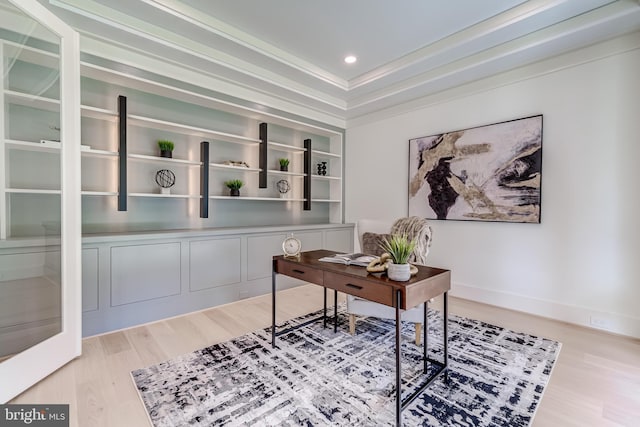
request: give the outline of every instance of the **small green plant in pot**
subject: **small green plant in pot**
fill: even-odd
[[[166,140],[159,140],[158,143],[159,148],[161,157],[172,158],[172,152],[174,148],[174,144],[172,141]]]
[[[410,279],[411,275],[411,267],[408,261],[416,245],[416,240],[410,240],[406,234],[401,235],[397,234],[384,239],[380,245],[383,250],[390,254],[393,263],[388,266],[387,271],[387,275],[391,280],[402,281],[406,281]]]
[[[279,159],[280,169],[282,171],[288,171],[288,166],[290,162],[289,159],[285,158],[281,158]]]
[[[230,192],[230,196],[234,196],[235,197],[240,196],[240,189],[243,185],[243,181],[238,179],[234,179],[234,180],[225,181],[225,185],[229,188]]]

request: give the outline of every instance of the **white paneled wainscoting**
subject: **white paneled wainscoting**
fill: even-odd
[[[271,256],[282,254],[282,241],[292,233],[301,241],[303,251],[324,248],[346,253],[353,249],[353,224],[315,224],[311,225],[224,228],[85,235],[83,239],[82,260],[83,336],[90,336],[207,308],[271,292]],[[0,248],[0,258],[7,281],[23,287],[30,277],[40,277],[40,282],[28,286],[35,287],[51,287],[46,283],[48,259],[59,256],[59,247],[35,238],[22,240],[19,252],[5,240]],[[43,329],[42,333],[61,320],[55,317],[56,310],[42,311],[40,318],[24,320],[7,317],[11,310],[3,310],[0,319],[0,343],[3,349],[13,346],[17,351],[30,345],[23,340],[38,339],[38,328]],[[284,277],[278,280],[278,288],[283,289],[300,285],[304,282]],[[59,301],[58,297],[34,290],[30,295],[39,295],[52,301]],[[10,301],[1,294],[0,301]],[[34,268],[43,270],[34,275]],[[0,289],[11,290],[7,285]]]

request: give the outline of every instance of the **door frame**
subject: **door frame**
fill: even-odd
[[[7,0],[14,6],[33,18],[60,38],[60,93],[61,107],[60,111],[61,135],[61,225],[60,239],[61,259],[61,332],[27,349],[0,363],[0,403],[7,402],[81,354],[82,347],[81,300],[82,277],[81,272],[81,219],[80,94],[80,60],[79,35],[67,24],[35,0]]]

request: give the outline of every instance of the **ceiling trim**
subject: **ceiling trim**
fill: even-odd
[[[295,113],[296,109],[315,118],[325,117],[332,123],[345,121],[440,92],[541,60],[640,29],[640,0],[529,0],[489,17],[351,79],[345,79],[288,52],[278,45],[266,42],[214,16],[200,11],[184,0],[139,0],[135,3],[114,2],[107,0],[39,0],[48,3],[62,16],[75,24],[83,39],[95,48],[92,52],[95,56],[106,55],[112,60],[157,73],[150,65],[164,62],[171,66],[171,78],[180,78],[179,70],[184,69],[183,79],[195,79],[210,89]],[[135,54],[135,64],[131,62],[127,50]],[[158,76],[170,76],[164,70]]]
[[[259,73],[256,66],[225,53],[150,24],[145,21],[135,18],[88,0],[48,0],[52,5],[131,34],[160,45],[186,53],[193,56],[216,64],[264,82],[306,97],[343,111],[346,110],[346,101],[331,96],[324,92],[309,87],[270,71],[261,68]],[[86,35],[87,31],[77,30]]]
[[[455,100],[536,78],[586,64],[599,61],[614,56],[640,50],[640,32],[635,32],[576,50],[495,74],[444,90],[440,92],[426,95],[401,104],[396,104],[386,108],[348,118],[346,124],[347,129],[375,122]]]
[[[283,64],[346,91],[349,87],[349,82],[313,64],[287,52],[271,44],[259,39],[185,4],[177,0],[139,0],[145,3],[173,16],[195,25],[204,30],[210,32],[279,62]],[[199,16],[198,20],[194,16]]]
[[[522,21],[530,17],[545,11],[565,2],[567,0],[531,0],[527,2],[486,20],[412,52],[396,60],[368,72],[349,81],[349,89],[355,89],[395,73],[415,64],[426,61],[448,50],[459,48],[475,40]]]
[[[552,43],[564,37],[581,31],[585,31],[602,24],[619,19],[631,12],[640,13],[636,6],[631,10],[627,4],[616,2],[610,4],[567,20],[494,47],[432,69],[397,83],[355,99],[348,101],[348,110],[361,108],[407,91],[414,91],[420,87],[487,64],[496,61],[524,52],[529,49]],[[534,62],[541,59],[533,57],[528,62]]]
[[[237,99],[243,99],[266,107],[254,110],[263,114],[270,109],[274,108],[284,112],[293,112],[340,128],[344,128],[344,115],[332,114],[325,109],[314,108],[307,103],[296,102],[287,97],[258,90],[253,86],[241,84],[237,81],[222,77],[185,64],[138,49],[92,34],[81,32],[81,38],[82,52],[119,64],[164,76],[170,79],[188,81],[194,85],[218,92],[224,93]],[[113,69],[104,69],[115,75],[127,75]],[[164,84],[148,80],[152,84],[160,87]],[[240,105],[239,101],[234,101],[233,105]],[[128,76],[143,81],[144,79]]]

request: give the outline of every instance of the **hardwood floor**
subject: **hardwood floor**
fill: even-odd
[[[10,403],[70,403],[71,426],[146,426],[150,424],[130,377],[131,370],[159,362],[269,325],[271,320],[270,294],[105,335],[88,338],[83,341],[83,355],[67,365],[15,399]],[[562,342],[562,350],[532,426],[640,426],[640,341],[469,301],[450,298],[450,313],[477,319],[512,329],[546,337]],[[322,288],[310,285],[279,292],[278,321],[305,314],[322,307]]]

